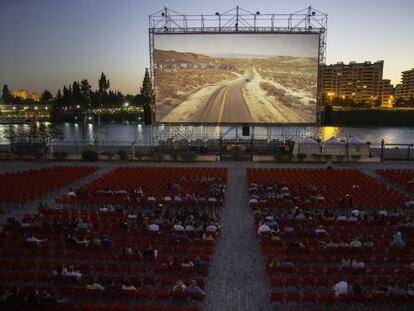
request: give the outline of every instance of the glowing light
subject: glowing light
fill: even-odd
[[[128,107],[129,105],[128,101],[127,103],[126,101],[124,104],[125,107]]]
[[[35,105],[34,110],[38,110],[38,107],[36,106]]]
[[[326,140],[332,137],[336,137],[338,135],[339,129],[338,127],[326,126],[322,128],[322,132],[321,135],[323,140]]]
[[[79,109],[80,107],[80,105],[77,105],[76,108]]]

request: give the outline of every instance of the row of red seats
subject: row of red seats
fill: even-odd
[[[90,183],[79,190],[88,193],[87,197],[79,197],[69,199],[65,197],[58,198],[56,202],[63,204],[71,203],[88,204],[126,204],[125,196],[117,195],[110,196],[106,194],[97,193],[98,190],[106,189],[117,190],[117,189],[130,191],[141,188],[144,194],[145,199],[150,195],[161,198],[168,195],[170,196],[176,193],[183,195],[187,193],[194,194],[207,195],[210,190],[210,179],[216,179],[225,184],[227,180],[227,168],[180,168],[158,167],[122,167],[116,169]],[[174,184],[180,185],[178,188],[168,187]]]
[[[7,203],[25,203],[41,196],[56,189],[67,185],[79,179],[87,176],[95,172],[99,168],[95,167],[81,167],[70,166],[66,167],[57,167],[34,169],[26,171],[0,174],[0,183],[1,187],[0,196],[0,202]]]
[[[397,183],[401,186],[411,191],[414,191],[414,169],[377,169],[375,172],[380,175],[393,182]]]
[[[254,183],[266,185],[272,185],[276,183],[285,183],[288,187],[291,193],[296,193],[300,198],[302,203],[306,201],[307,197],[306,189],[310,186],[316,187],[317,191],[325,190],[323,195],[325,199],[313,203],[315,207],[328,208],[341,208],[340,200],[347,195],[352,196],[352,206],[359,208],[378,208],[395,209],[404,207],[405,196],[400,193],[388,188],[373,178],[355,169],[336,169],[332,170],[322,169],[273,169],[247,168],[247,174],[249,183]],[[272,203],[265,205],[283,206],[283,202],[279,203]],[[306,204],[310,206],[311,202]]]

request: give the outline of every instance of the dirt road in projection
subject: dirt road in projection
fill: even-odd
[[[313,58],[283,57],[237,59],[233,58],[216,58],[198,54],[157,51],[157,66],[155,70],[156,87],[157,121],[169,123],[313,123],[316,115],[316,99],[317,60]]]
[[[246,123],[253,121],[250,112],[243,95],[243,87],[253,78],[253,74],[251,70],[248,70],[245,75],[217,88],[204,104],[197,110],[191,118],[190,122],[233,123],[241,122]]]

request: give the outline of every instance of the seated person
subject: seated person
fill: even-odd
[[[159,225],[155,223],[153,223],[148,226],[148,230],[154,232],[158,232],[160,229]]]
[[[393,236],[393,241],[391,242],[391,246],[399,246],[401,247],[405,245],[405,243],[402,237],[401,231],[396,230]]]
[[[137,291],[137,288],[127,279],[125,279],[122,286],[121,285],[121,290],[128,291]]]
[[[365,263],[357,258],[355,258],[352,260],[351,267],[352,269],[357,270],[364,269],[365,267]]]
[[[86,288],[89,290],[98,290],[102,291],[105,290],[105,287],[101,285],[101,284],[96,281],[98,280],[94,280],[94,282],[92,283],[87,285]]]
[[[370,248],[374,247],[374,244],[371,237],[370,236],[367,240],[362,243],[362,246],[365,248]]]
[[[358,248],[362,247],[362,243],[361,242],[358,238],[359,237],[355,237],[350,243],[350,247],[353,248]]]
[[[315,234],[319,236],[323,236],[328,234],[326,230],[324,229],[323,225],[318,225],[316,229],[315,230]]]
[[[76,279],[80,279],[82,277],[82,273],[79,273],[81,272],[75,270],[73,266],[69,266],[68,268],[64,267],[62,271],[62,276],[71,277],[75,277]]]
[[[341,295],[345,295],[349,294],[349,287],[347,281],[345,281],[342,277],[342,280],[337,283],[333,286],[334,295],[337,297],[338,297]]]
[[[258,227],[257,233],[260,235],[267,233],[271,231],[271,229],[267,224],[263,223]]]
[[[32,243],[39,245],[41,245],[39,244],[48,240],[46,239],[42,239],[36,238],[33,234],[29,236],[26,240],[27,242]]]
[[[351,285],[351,291],[352,295],[357,296],[361,296],[362,294],[362,288],[360,284],[357,281],[355,282]]]
[[[67,197],[72,198],[76,198],[77,195],[76,194],[72,188],[71,187],[68,193],[67,192]]]
[[[192,261],[187,257],[186,256],[181,264],[182,268],[183,267],[191,268],[195,266],[194,265]]]
[[[210,233],[205,232],[204,234],[203,232],[202,239],[202,240],[206,241],[207,240],[214,240],[214,236]]]
[[[351,258],[347,257],[349,256],[344,256],[341,260],[340,268],[342,269],[343,268],[351,268],[352,262]]]
[[[196,280],[192,280],[190,284],[187,289],[187,292],[192,293],[199,294],[203,296],[206,296],[206,293],[197,285],[197,281]]]
[[[187,288],[183,281],[182,280],[178,280],[174,286],[173,285],[172,291],[175,292],[185,292]]]

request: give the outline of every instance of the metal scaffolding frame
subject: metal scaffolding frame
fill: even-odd
[[[153,83],[155,70],[153,54],[154,46],[154,36],[155,34],[218,33],[290,33],[319,34],[319,53],[318,58],[319,66],[325,63],[326,59],[327,35],[327,24],[328,18],[327,14],[315,9],[310,6],[306,8],[293,13],[285,14],[280,13],[264,14],[258,11],[253,13],[238,6],[237,7],[221,13],[216,11],[214,14],[183,14],[166,7],[150,15],[149,16],[149,42],[150,64],[150,72]],[[171,139],[189,139],[191,130],[182,125],[163,125],[170,127]],[[283,137],[287,139],[296,139],[303,136],[306,131],[306,126],[299,125],[294,128],[290,126],[282,129]],[[320,82],[318,78],[317,91],[317,102],[320,102]],[[318,119],[317,123],[320,123],[319,112],[319,106],[317,106],[317,110]],[[221,139],[223,130],[219,124],[220,139]],[[253,139],[255,125],[251,125]],[[240,125],[229,126],[237,130]],[[157,132],[154,136],[162,138]],[[157,131],[157,125],[152,129]],[[268,134],[268,141],[272,134]],[[271,129],[267,132],[271,133]]]

